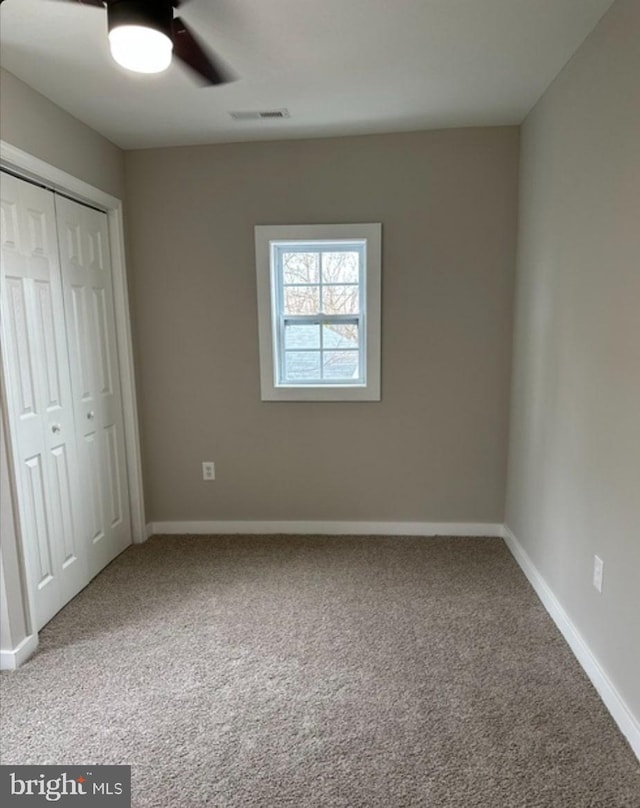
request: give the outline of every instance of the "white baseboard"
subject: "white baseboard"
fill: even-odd
[[[0,670],[15,670],[27,660],[36,650],[38,643],[38,635],[35,633],[28,636],[13,650],[0,650]]]
[[[169,522],[155,522],[147,525],[147,536],[158,534],[184,535],[271,534],[338,535],[417,536],[493,537],[503,537],[503,525],[496,523],[470,523],[384,522],[337,521],[173,521]]]
[[[544,606],[565,639],[619,728],[631,746],[640,761],[640,723],[633,714],[621,696],[580,633],[530,558],[509,527],[505,525],[503,535],[507,545]]]

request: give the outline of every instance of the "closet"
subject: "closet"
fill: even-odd
[[[118,363],[107,214],[4,172],[1,176],[1,273],[2,363],[25,563],[36,628],[41,627],[131,542],[131,532],[120,382]]]

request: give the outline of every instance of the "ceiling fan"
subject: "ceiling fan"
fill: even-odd
[[[158,73],[169,67],[173,54],[191,70],[203,85],[218,85],[231,81],[232,77],[214,57],[206,50],[183,20],[174,15],[174,10],[186,0],[63,0],[95,7],[106,8],[109,40],[111,53],[117,63],[130,70],[143,73]]]

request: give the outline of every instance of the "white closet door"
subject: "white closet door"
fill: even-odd
[[[63,197],[56,196],[56,210],[75,415],[76,435],[81,457],[81,468],[87,489],[85,494],[86,514],[85,526],[89,555],[90,570],[93,576],[131,543],[131,536],[121,394],[118,367],[107,215]]]
[[[53,193],[3,173],[1,179],[1,254],[2,348],[14,449],[21,525],[25,541],[26,564],[38,629],[43,625],[88,582],[88,552],[82,541],[75,503],[80,499],[76,439],[69,373]]]

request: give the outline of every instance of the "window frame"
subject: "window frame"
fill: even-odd
[[[380,401],[380,330],[381,306],[381,223],[359,223],[331,225],[255,225],[255,237],[258,309],[261,397],[262,401]],[[284,356],[284,320],[292,317],[279,311],[277,304],[282,287],[279,268],[275,260],[276,249],[288,243],[295,246],[296,242],[326,242],[330,245],[359,243],[366,259],[360,267],[359,292],[362,297],[360,314],[346,316],[357,321],[362,330],[359,335],[361,382],[344,384],[334,380],[296,383],[280,381],[280,356]]]
[[[353,387],[366,385],[366,276],[367,246],[366,241],[359,239],[350,241],[305,240],[271,242],[272,299],[274,328],[274,376],[277,386],[324,387],[338,386]],[[320,371],[322,376],[323,336],[324,323],[345,324],[354,324],[358,326],[358,381],[341,383],[335,379],[317,379],[296,382],[286,380],[283,366],[286,362],[286,325],[319,325],[319,349],[299,349],[313,352],[319,351],[321,356]],[[323,290],[329,286],[357,286],[359,298],[359,312],[352,314],[315,314],[301,315],[287,314],[285,310],[284,292],[286,288],[296,287],[316,287],[319,291],[319,300],[323,299]],[[358,278],[356,283],[328,284],[323,281],[322,252],[333,252],[335,247],[359,253]],[[284,254],[294,252],[318,252],[318,283],[289,284],[284,282],[282,258]]]

